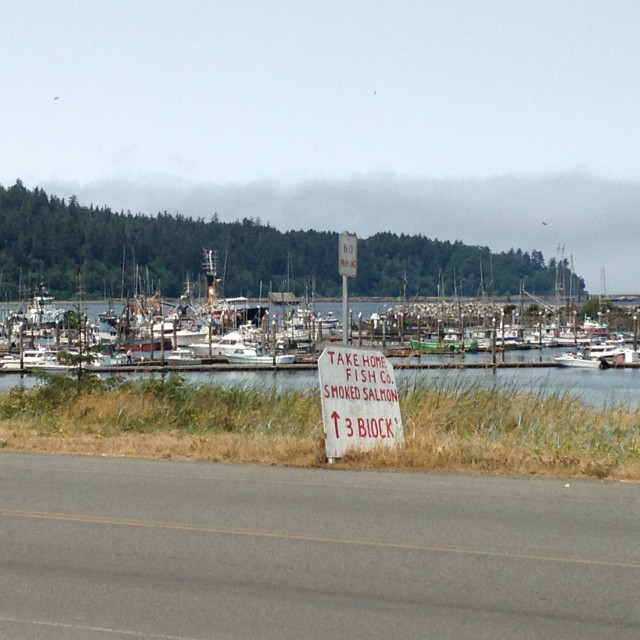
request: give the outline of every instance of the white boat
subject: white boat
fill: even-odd
[[[627,347],[623,338],[619,338],[617,339],[609,339],[599,342],[595,342],[590,344],[584,348],[584,352],[591,358],[599,359],[604,358],[610,361],[618,360],[621,355],[624,358],[625,351],[633,351]]]
[[[259,365],[284,365],[293,364],[295,360],[295,354],[281,354],[277,353],[274,358],[273,354],[264,353],[261,349],[257,348],[243,347],[245,348],[238,348],[227,354],[227,358],[230,364]]]
[[[87,364],[85,368],[92,369],[105,367],[125,365],[130,363],[130,356],[123,352],[111,354],[103,353],[96,353],[92,362]]]
[[[178,347],[185,347],[193,343],[207,341],[209,332],[208,327],[202,326],[195,323],[179,323],[176,316],[175,323],[172,317],[156,322],[152,326],[154,336],[159,338],[161,335],[172,342],[173,346]]]
[[[173,349],[166,359],[167,363],[170,365],[178,366],[187,365],[196,365],[202,363],[202,359],[195,356],[193,352],[187,347],[178,347]]]
[[[554,360],[560,367],[570,367],[590,369],[605,369],[610,368],[610,366],[606,359],[596,359],[587,357],[581,352],[576,353],[568,352],[554,358]]]
[[[557,332],[552,329],[542,327],[542,329],[538,328],[534,328],[525,332],[524,337],[525,342],[529,344],[532,347],[538,346],[540,348],[556,347],[559,343],[558,341]]]
[[[25,316],[25,320],[29,325],[33,326],[52,325],[63,320],[66,310],[57,308],[56,309],[54,297],[50,295],[47,289],[43,286],[36,288],[27,309]]]
[[[636,362],[638,361],[638,353],[632,349],[626,346],[623,338],[610,339],[580,347],[577,352],[569,352],[554,358],[555,362],[562,366],[567,366],[589,368],[607,368],[613,365]]]
[[[207,340],[209,331],[206,327],[196,327],[192,328],[181,328],[170,334],[170,336],[179,347],[185,347],[192,343]]]
[[[110,355],[92,352],[83,353],[84,358],[82,364],[73,364],[67,356],[78,356],[78,350],[66,350],[60,351],[42,346],[34,349],[25,349],[22,356],[23,370],[39,370],[51,372],[61,372],[76,371],[81,366],[87,370],[98,369],[105,367],[118,365],[127,363],[125,354]],[[4,370],[21,370],[21,360],[19,354],[9,354],[0,359],[0,368]]]
[[[221,338],[215,335],[215,342],[212,338],[212,342],[205,341],[194,343],[188,345],[189,350],[197,357],[203,358],[219,356],[225,356],[237,349],[253,348],[253,345],[247,342],[244,336],[240,332],[234,331],[225,335]]]
[[[3,357],[0,361],[0,367],[4,370],[15,370],[37,368],[45,368],[45,366],[55,366],[58,365],[57,351],[43,347],[39,347],[34,349],[25,349],[22,354],[22,358],[17,354],[9,354]]]

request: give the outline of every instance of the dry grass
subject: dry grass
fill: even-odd
[[[316,390],[280,391],[251,388],[191,387],[176,375],[166,379],[137,383],[106,383],[93,379],[78,381],[53,377],[36,389],[18,389],[0,396],[0,447],[13,450],[305,466],[325,465],[320,399]],[[580,476],[640,481],[640,411],[627,405],[598,411],[572,396],[548,393],[532,394],[515,389],[472,386],[464,387],[431,387],[407,388],[400,394],[406,444],[397,448],[347,453],[335,466],[339,468],[458,471],[524,475]]]

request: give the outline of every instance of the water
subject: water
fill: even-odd
[[[523,367],[492,370],[478,369],[445,369],[396,370],[396,380],[400,389],[405,385],[424,384],[441,387],[446,386],[457,388],[469,385],[501,385],[510,388],[546,394],[569,394],[580,398],[592,405],[605,408],[621,404],[640,407],[640,369],[589,370],[566,368],[529,368]],[[296,371],[278,370],[241,372],[234,371],[192,372],[182,373],[187,383],[196,385],[213,384],[223,386],[269,387],[275,389],[295,389],[318,388],[318,371]],[[506,352],[505,359],[512,362],[549,362],[562,351],[555,349]],[[7,391],[15,387],[32,387],[42,383],[34,375],[21,377],[16,374],[0,374],[0,391]],[[396,304],[392,303],[354,302],[349,306],[356,318],[359,312],[365,319],[375,312],[380,313]],[[315,303],[314,311],[325,316],[330,311],[341,318],[342,308],[341,302]],[[86,310],[91,322],[106,308],[104,303],[91,303]],[[464,362],[491,362],[491,354],[465,354]],[[461,361],[459,357],[429,355],[422,358],[428,362],[454,362]],[[137,374],[137,376],[161,376],[165,373]],[[281,315],[282,308],[274,307],[272,311]]]
[[[400,389],[410,385],[425,385],[441,388],[465,388],[472,385],[499,386],[546,395],[556,394],[576,396],[586,403],[599,408],[609,408],[620,405],[640,406],[640,369],[624,369],[592,370],[565,368],[506,368],[497,370],[485,369],[426,369],[396,370],[396,382]],[[199,385],[235,386],[269,388],[274,390],[299,389],[314,389],[318,387],[318,371],[294,371],[281,369],[274,371],[238,371],[180,372],[188,384]],[[44,383],[32,375],[21,377],[17,374],[0,374],[0,392],[21,386],[27,388]],[[155,372],[151,373],[136,374],[136,378],[168,376],[168,373]]]

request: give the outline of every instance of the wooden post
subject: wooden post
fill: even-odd
[[[18,335],[19,341],[19,350],[21,377],[23,377],[24,361],[24,354],[23,331],[23,324],[20,322]]]
[[[276,356],[277,342],[276,338],[277,332],[277,324],[275,318],[272,324],[272,347],[273,359],[272,363],[275,368],[276,365]]]
[[[165,347],[164,342],[165,344],[164,321],[164,316],[162,316],[161,323],[160,337],[161,345],[161,364],[164,365],[165,363]]]
[[[495,316],[493,317],[492,318],[492,363],[495,367],[496,363],[496,320]]]

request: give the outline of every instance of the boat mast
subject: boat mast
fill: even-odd
[[[217,292],[216,288],[219,281],[217,277],[217,265],[218,257],[217,250],[211,250],[203,249],[204,257],[204,268],[206,276],[207,307],[210,313],[213,312],[217,302]]]

